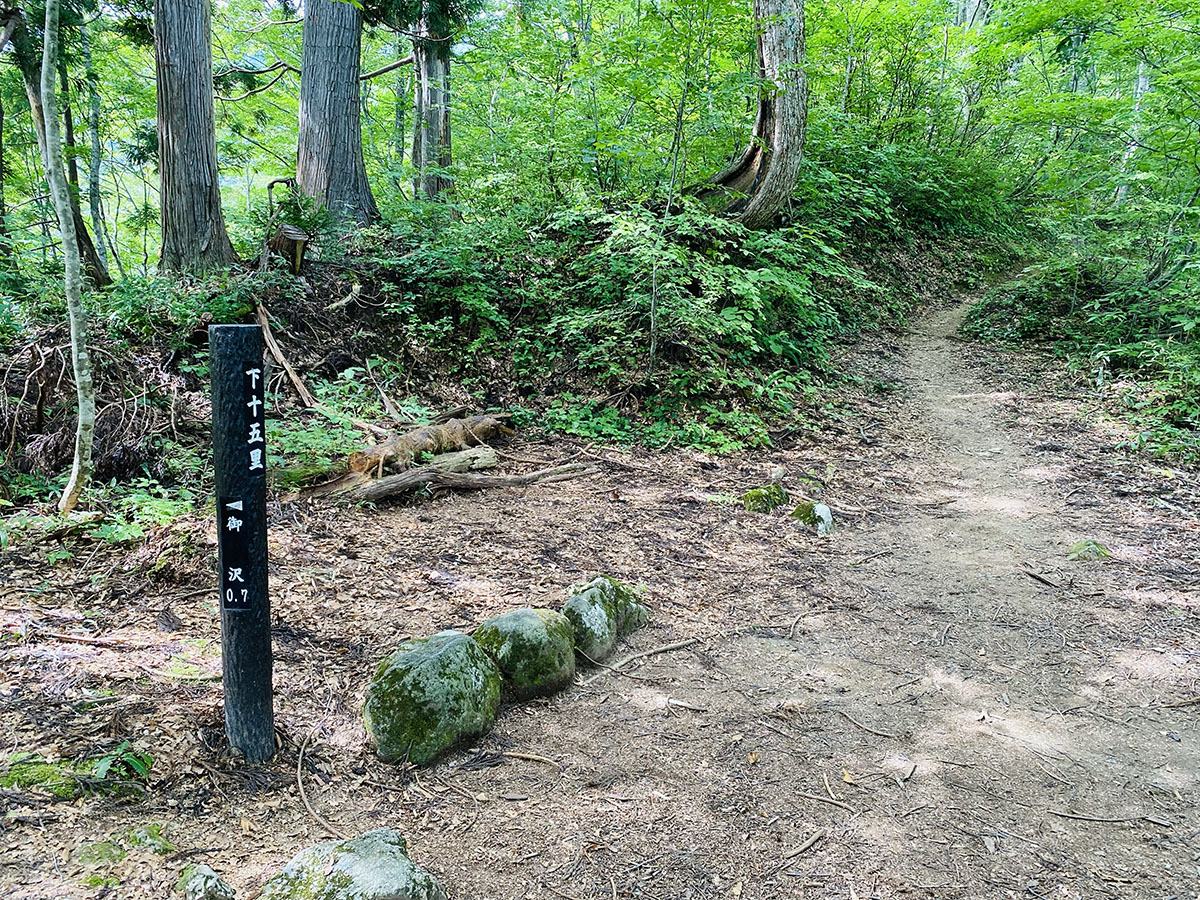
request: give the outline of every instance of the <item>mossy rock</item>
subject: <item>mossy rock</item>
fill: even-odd
[[[616,619],[616,632],[618,637],[626,636],[647,623],[649,619],[649,610],[641,601],[641,596],[638,590],[610,576],[601,574],[595,576],[591,581],[572,587],[572,591],[596,588],[604,592],[612,606]]]
[[[648,621],[649,611],[639,600],[636,590],[610,576],[598,575],[588,582],[573,585],[570,590],[570,596],[563,609],[563,614],[570,620],[575,632],[575,647],[590,660],[600,661],[610,655],[618,637],[625,636]]]
[[[185,900],[234,900],[235,891],[208,866],[201,863],[192,863],[185,867],[175,886],[176,891],[183,893]]]
[[[159,855],[170,853],[176,849],[165,833],[168,828],[167,824],[154,822],[132,828],[128,833],[128,839],[131,846],[145,848]]]
[[[505,679],[505,690],[513,698],[522,699],[553,694],[570,684],[575,674],[574,629],[570,620],[562,614],[548,609],[523,608],[502,614],[486,621],[475,631],[473,637],[496,663]]]
[[[1097,560],[1110,558],[1111,553],[1105,545],[1093,539],[1083,539],[1072,544],[1068,551],[1068,559],[1075,561]]]
[[[296,855],[279,874],[267,882],[259,896],[261,900],[445,900],[445,893],[431,874],[413,864],[408,858],[404,838],[393,829],[378,829],[347,840],[324,842],[305,849]]]
[[[45,792],[58,799],[69,800],[79,795],[80,789],[76,768],[68,763],[54,763],[26,754],[17,754],[10,758],[7,770],[0,774],[0,788],[36,789]]]
[[[790,517],[816,529],[818,534],[823,535],[829,534],[833,529],[833,521],[832,512],[825,503],[811,501],[803,501],[798,504],[790,515]]]
[[[744,507],[748,512],[765,513],[770,512],[786,504],[788,500],[788,495],[782,486],[777,484],[771,484],[749,490],[742,495],[741,499]]]
[[[430,637],[406,642],[380,663],[368,687],[363,713],[367,733],[383,761],[393,762],[406,759],[418,765],[426,764],[441,752],[466,739],[485,733],[493,725],[501,692],[501,671],[478,643],[459,631],[444,631]]]

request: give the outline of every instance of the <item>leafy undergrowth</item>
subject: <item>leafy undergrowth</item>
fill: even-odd
[[[1029,269],[1016,281],[988,293],[969,313],[963,329],[969,336],[986,340],[1041,343],[1064,356],[1093,382],[1098,392],[1117,406],[1136,427],[1120,449],[1146,450],[1162,457],[1193,463],[1200,460],[1200,327],[1200,302],[1193,279],[1179,279],[1164,287],[1149,286],[1144,278],[1117,273],[1095,258],[1055,260]]]

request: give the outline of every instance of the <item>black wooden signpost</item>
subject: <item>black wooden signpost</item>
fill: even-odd
[[[218,527],[219,577],[226,732],[231,746],[242,751],[245,761],[255,763],[270,759],[275,752],[272,688],[272,658],[267,568],[265,471],[266,463],[263,364],[263,341],[258,325],[214,325],[209,327],[213,414],[213,445]]]

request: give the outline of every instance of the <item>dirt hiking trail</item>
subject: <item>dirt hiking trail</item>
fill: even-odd
[[[588,481],[440,498],[420,507],[292,513],[274,536],[278,717],[288,740],[274,773],[251,777],[212,756],[219,721],[213,685],[161,685],[125,716],[165,748],[149,808],[80,807],[58,823],[7,835],[0,875],[26,897],[56,883],[62,896],[82,896],[72,843],[147,819],[170,820],[179,854],[209,862],[248,897],[300,847],[325,836],[294,793],[298,743],[312,734],[301,766],[313,806],[345,833],[390,825],[406,834],[411,855],[463,900],[646,898],[1200,898],[1200,696],[1196,474],[1114,451],[1111,425],[1037,359],[974,347],[955,338],[964,306],[929,312],[910,334],[856,350],[847,365],[877,390],[836,421],[822,441],[727,461],[684,452],[643,458],[602,449],[606,473]],[[400,638],[471,625],[507,607],[560,604],[564,587],[594,570],[646,584],[654,616],[612,659],[694,638],[696,644],[639,659],[624,672],[584,670],[582,683],[552,699],[504,709],[493,734],[431,768],[406,775],[373,759],[357,715],[367,672]],[[790,491],[822,495],[836,515],[835,534],[822,539],[784,514],[757,515],[713,500],[761,484],[775,465],[787,466]],[[114,896],[160,896],[185,860],[131,864]],[[1081,538],[1103,542],[1112,558],[1070,562],[1067,549]],[[517,452],[552,462],[576,449],[565,443],[524,444]],[[54,665],[95,673],[78,646],[65,646]],[[175,608],[188,629],[214,629],[207,611]]]

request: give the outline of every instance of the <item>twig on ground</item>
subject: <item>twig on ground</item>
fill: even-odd
[[[38,636],[58,641],[103,647],[120,649],[137,650],[152,649],[155,645],[123,641],[119,640],[51,632],[42,632]]]
[[[847,567],[851,568],[860,566],[870,561],[880,558],[893,555],[893,550],[883,550],[864,557],[854,562],[848,563]]]
[[[306,749],[310,740],[322,723],[318,722],[306,736],[299,749],[296,770],[296,778],[298,790],[304,805],[311,816],[319,823],[333,836],[344,840],[348,839],[348,835],[344,834],[332,825],[315,810],[309,800],[303,783],[302,768]]]
[[[688,639],[626,656],[613,665],[603,667],[610,671],[626,675],[621,671],[624,666],[636,660],[688,647],[699,642],[699,638],[690,638]],[[582,682],[581,686],[586,687],[604,677],[604,673],[600,673]]]
[[[561,764],[554,760],[547,757],[529,753],[510,751],[505,751],[502,755],[508,758],[538,762],[555,766],[561,768]]]
[[[856,811],[851,806],[841,801],[832,798],[815,794],[801,793],[798,795],[802,798],[824,803],[838,807],[852,813]]]
[[[1028,576],[1041,583],[1054,588],[1060,588],[1062,585],[1046,577],[1027,568],[1022,568],[1021,571]]]
[[[800,855],[811,848],[826,835],[826,831],[822,829],[815,832],[811,835],[799,846],[783,855],[783,860],[790,860]]]
[[[848,713],[843,710],[838,710],[838,712],[854,725],[861,729],[874,735],[895,740],[899,739],[899,736],[891,733],[885,732],[875,729],[860,722],[854,718]]]
[[[1046,810],[1052,815],[1064,818],[1085,821],[1104,823],[1126,823],[1139,820],[1142,816],[1112,818],[1091,816],[1082,814],[1053,810]]]

